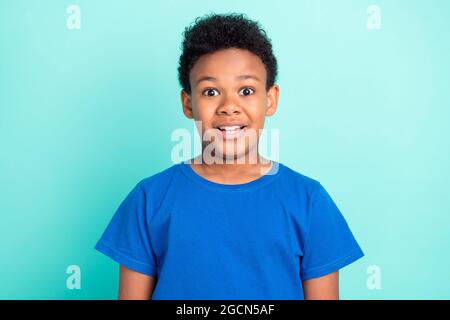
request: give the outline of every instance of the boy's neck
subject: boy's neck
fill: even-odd
[[[224,160],[220,163],[215,163],[209,164],[204,161],[202,154],[188,161],[195,172],[204,177],[219,183],[229,183],[236,184],[248,182],[256,179],[261,176],[266,174],[272,168],[273,162],[265,158],[258,154],[258,156],[255,163],[247,161],[240,163],[236,160],[231,161],[228,163]]]

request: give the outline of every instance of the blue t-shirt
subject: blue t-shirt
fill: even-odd
[[[120,264],[144,274],[155,276],[157,280],[152,296],[153,300],[164,299],[304,299],[302,281],[331,273],[355,261],[364,255],[341,212],[320,182],[299,173],[275,160],[270,171],[257,179],[244,184],[221,184],[206,179],[196,173],[186,161],[182,161],[162,171],[139,181],[122,202],[118,208],[95,248]]]

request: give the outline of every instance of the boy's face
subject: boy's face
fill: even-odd
[[[191,95],[182,90],[181,95],[184,115],[201,123],[201,138],[206,131],[221,139],[202,139],[204,146],[213,142],[216,157],[227,158],[241,158],[258,146],[260,130],[264,128],[265,117],[273,115],[277,106],[279,89],[277,85],[272,86],[269,90],[266,90],[266,69],[259,57],[249,51],[240,49],[231,48],[214,52],[200,57],[194,65],[190,73]],[[223,129],[232,129],[236,125],[238,130],[228,131]]]

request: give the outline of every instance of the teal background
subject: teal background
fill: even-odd
[[[280,128],[280,161],[300,172],[322,182],[343,213],[366,256],[340,271],[341,299],[450,299],[450,285],[449,122],[450,44],[448,40],[450,3],[446,1],[250,1],[99,1],[10,1],[0,1],[0,299],[116,299],[118,286],[118,265],[92,248],[121,202],[137,181],[171,166],[171,132],[177,128],[193,129],[192,121],[182,115],[176,71],[182,30],[197,17],[208,12],[242,12],[261,23],[271,37],[279,63],[280,100],[277,113],[266,121],[267,128]],[[66,289],[66,267],[73,264],[81,267],[81,290]],[[366,9],[371,3],[381,7],[381,30],[368,30]],[[81,30],[68,30],[66,9],[72,3],[81,8]],[[369,290],[366,284],[370,264],[381,268],[381,290]]]

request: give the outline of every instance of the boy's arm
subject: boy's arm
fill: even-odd
[[[307,300],[339,300],[339,270],[324,276],[303,281],[304,299]]]
[[[120,265],[120,270],[119,291],[118,300],[150,300],[152,295],[156,280],[156,277],[137,272],[122,265]]]

